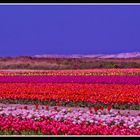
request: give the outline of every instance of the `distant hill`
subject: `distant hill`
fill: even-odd
[[[127,52],[129,53],[125,53],[111,54],[100,54],[86,55],[77,54],[69,55],[56,55],[58,54],[54,55],[50,54],[40,55],[36,55],[32,57],[41,58],[50,58],[48,57],[55,58],[140,58],[140,52]]]
[[[76,54],[70,55],[42,55],[28,56],[8,57],[0,57],[0,70],[14,69],[24,69],[43,70],[53,70],[72,69],[86,69],[105,68],[140,68],[140,52],[134,52],[130,53],[126,53],[110,54],[105,54],[85,55],[80,55]]]

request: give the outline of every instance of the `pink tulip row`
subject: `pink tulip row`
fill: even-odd
[[[140,117],[138,113],[140,111],[132,112],[134,111],[126,112],[122,111],[118,112],[115,110],[111,110],[109,111],[105,110],[101,111],[101,110],[95,113],[94,110],[95,109],[83,108],[76,108],[60,107],[54,106],[56,107],[48,107],[47,110],[45,106],[38,106],[38,108],[37,109],[35,105],[15,105],[11,104],[9,105],[1,105],[0,108],[0,115],[7,117],[8,116],[11,114],[14,117],[19,117],[23,119],[27,118],[30,119],[34,118],[34,120],[40,120],[43,116],[51,119],[57,121],[64,121],[69,120],[74,124],[81,124],[85,122],[89,124],[94,124],[99,125],[101,124],[105,126],[109,126],[120,125],[131,129],[134,128],[140,128]]]
[[[31,130],[36,131],[34,132],[40,131],[45,135],[140,135],[140,128],[130,128],[132,129],[122,126],[118,125],[110,126],[103,125],[102,123],[98,124],[99,125],[93,124],[88,124],[85,122],[81,124],[73,124],[70,120],[62,121],[51,120],[44,117],[43,117],[39,120],[35,120],[28,118],[25,119],[14,117],[11,115],[7,117],[0,116],[0,130],[2,131],[6,131],[10,130],[18,132],[20,134],[21,131],[28,130],[26,131]]]

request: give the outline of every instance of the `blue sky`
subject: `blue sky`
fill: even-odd
[[[98,54],[103,53],[107,54],[125,52],[131,52],[140,51],[140,5],[42,5],[0,5],[0,56],[14,56],[25,55],[48,54]]]

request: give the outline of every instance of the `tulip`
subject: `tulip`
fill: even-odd
[[[98,111],[98,107],[94,107],[94,111],[97,112]]]
[[[28,109],[27,106],[24,106],[24,109]]]
[[[104,109],[103,105],[102,107],[99,108],[103,111]]]
[[[50,109],[48,108],[50,107],[46,106],[46,110]]]
[[[39,108],[39,105],[38,104],[34,105],[36,106],[36,110],[40,109]]]
[[[56,110],[59,108],[56,106],[53,108]]]
[[[110,111],[112,107],[111,105],[107,107],[107,110]]]

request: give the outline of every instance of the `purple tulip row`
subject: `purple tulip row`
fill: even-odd
[[[28,82],[35,83],[100,83],[117,84],[140,84],[140,76],[1,76],[0,78],[0,82],[3,83],[30,83]]]

